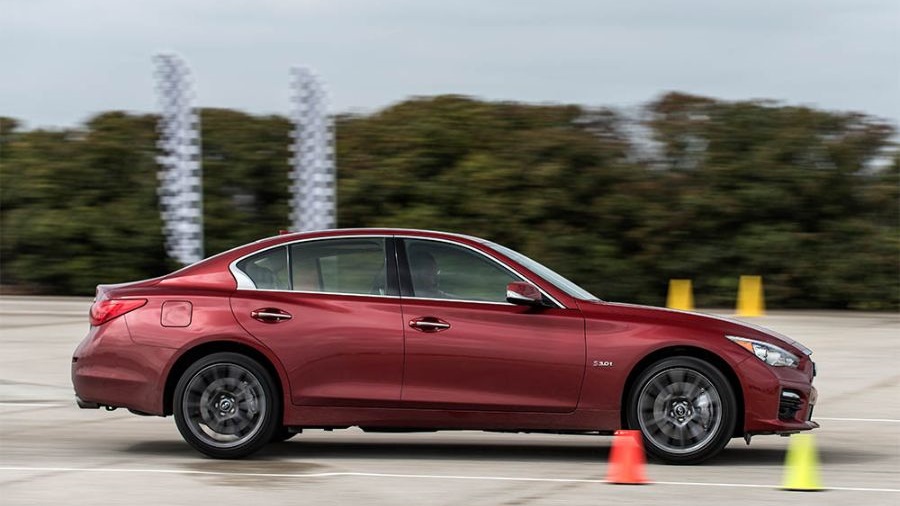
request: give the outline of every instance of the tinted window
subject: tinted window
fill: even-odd
[[[291,245],[292,282],[294,290],[353,294],[380,295],[387,295],[385,260],[385,242],[383,238],[362,238],[358,239],[337,239],[305,242]]]
[[[236,267],[249,276],[258,289],[273,289],[286,290],[290,289],[290,283],[287,266],[287,247],[278,247],[247,258],[238,263]]]
[[[407,259],[409,264],[414,296],[428,298],[451,299],[494,302],[506,302],[506,285],[519,279],[492,260],[467,248],[447,243],[426,240],[404,239]]]

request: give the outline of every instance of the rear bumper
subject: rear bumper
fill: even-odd
[[[99,409],[101,405],[98,403],[93,402],[85,401],[76,395],[76,402],[79,408],[84,409]]]
[[[95,409],[102,406],[121,407],[152,414],[163,414],[162,391],[164,383],[159,375],[174,353],[173,349],[135,344],[131,339],[124,318],[118,318],[98,327],[93,327],[75,351],[72,359],[71,376],[78,406],[84,409]]]

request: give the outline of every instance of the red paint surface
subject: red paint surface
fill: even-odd
[[[795,388],[805,400],[814,399],[811,362],[800,349],[768,332],[735,322],[689,313],[630,305],[576,300],[531,272],[471,238],[433,232],[381,229],[363,229],[280,235],[231,250],[161,278],[134,283],[98,286],[98,298],[146,298],[146,305],[92,329],[73,355],[72,376],[76,392],[83,400],[156,414],[168,412],[164,394],[183,358],[197,350],[226,345],[255,350],[274,371],[285,398],[284,423],[301,426],[365,426],[456,429],[613,430],[621,427],[620,411],[627,382],[645,356],[671,349],[697,350],[715,357],[735,380],[744,408],[743,430],[752,432],[812,429],[811,422],[782,422],[776,417],[781,388]],[[228,267],[231,262],[262,248],[303,239],[348,235],[374,235],[434,238],[466,244],[510,266],[562,304],[565,308],[535,308],[513,305],[374,296],[357,296],[239,289]],[[799,369],[769,367],[723,336],[728,334],[769,341],[802,357]],[[288,312],[292,319],[275,323],[255,320],[250,313],[265,307]],[[429,318],[451,325],[442,331],[424,332],[408,326],[416,318]],[[189,319],[185,320],[186,303],[190,303]]]

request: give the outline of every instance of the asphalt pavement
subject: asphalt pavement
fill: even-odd
[[[701,466],[669,466],[651,462],[645,471],[653,484],[638,486],[604,484],[611,441],[610,437],[500,434],[473,432],[446,432],[419,434],[367,434],[355,429],[334,432],[308,431],[284,443],[271,445],[251,459],[219,462],[202,456],[184,444],[171,418],[139,417],[125,411],[81,410],[75,407],[69,373],[71,353],[87,332],[89,299],[0,297],[0,503],[5,505],[188,504],[274,505],[279,504],[353,504],[371,506],[382,504],[651,504],[756,504],[779,503],[820,504],[900,504],[900,314],[822,311],[773,312],[752,321],[779,331],[813,348],[819,374],[815,382],[820,394],[814,417],[823,427],[814,431],[824,492],[794,492],[781,490],[788,437],[758,436],[749,445],[734,439],[719,457]]]

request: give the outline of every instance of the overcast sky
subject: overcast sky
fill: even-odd
[[[641,104],[670,89],[728,99],[767,98],[837,110],[855,110],[900,122],[900,0],[697,0],[540,0],[396,0],[0,0],[0,114],[25,120],[28,126],[71,126],[84,121],[94,113],[107,110],[154,111],[156,106],[151,55],[165,50],[179,53],[191,66],[200,105],[241,109],[254,113],[287,113],[289,106],[288,68],[297,65],[310,66],[327,82],[334,111],[371,111],[413,95],[456,93],[492,99],[626,106]]]

